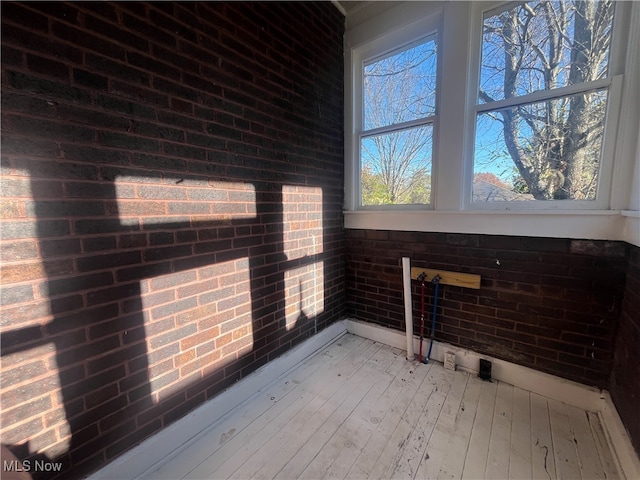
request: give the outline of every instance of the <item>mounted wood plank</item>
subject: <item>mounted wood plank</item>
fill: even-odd
[[[431,283],[436,274],[440,276],[439,284],[457,286],[466,288],[479,289],[480,287],[481,276],[480,275],[457,272],[412,267],[411,270],[411,280],[418,280],[423,274],[427,275],[424,278],[425,283]]]

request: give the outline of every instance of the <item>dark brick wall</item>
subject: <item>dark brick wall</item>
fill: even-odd
[[[331,3],[177,2],[7,2],[2,4],[2,196],[0,207],[2,222],[2,386],[2,440],[21,458],[47,458],[63,462],[64,478],[78,477],[104,464],[344,314],[343,149],[343,17]]]
[[[448,286],[441,286],[435,339],[586,384],[607,388],[612,361],[613,344],[624,286],[629,246],[622,242],[611,242],[529,237],[357,230],[347,230],[347,290],[348,312],[351,316],[400,330],[405,330],[401,271],[401,256],[411,257],[412,265],[481,275],[481,288],[477,290]],[[413,282],[414,333],[418,331],[420,318],[419,285]],[[429,286],[427,290],[427,312],[431,311],[433,289]]]
[[[629,433],[636,451],[640,456],[640,363],[638,358],[640,350],[640,247],[630,245],[629,265],[615,346],[611,381],[609,389],[613,400],[620,415]]]

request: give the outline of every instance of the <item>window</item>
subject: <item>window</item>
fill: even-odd
[[[360,161],[361,205],[390,205],[429,204],[431,197],[431,173],[433,142],[433,126],[436,110],[436,77],[437,53],[435,37],[429,38],[384,56],[363,62],[363,124],[360,136]]]
[[[631,203],[634,169],[640,168],[636,155],[637,120],[640,116],[638,59],[634,52],[640,51],[640,3],[609,0],[536,0],[511,2],[490,0],[467,2],[400,1],[390,6],[358,10],[358,15],[347,19],[345,42],[345,224],[347,228],[493,233],[516,232],[538,236],[576,236],[602,238],[614,227],[616,211],[626,210]]]
[[[473,165],[473,202],[516,202],[566,200],[595,201],[598,193],[605,125],[611,80],[609,62],[614,10],[614,2],[609,0],[587,1],[578,0],[550,1],[541,0],[519,4],[484,14],[482,30],[481,59],[477,97]]]

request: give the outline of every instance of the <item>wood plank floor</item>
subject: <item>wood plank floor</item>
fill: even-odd
[[[521,479],[592,479],[619,478],[597,416],[574,407],[497,381],[487,382],[465,372],[445,370],[440,363],[407,362],[402,351],[348,333],[304,362],[186,443],[144,478],[153,479],[362,479],[366,478]]]

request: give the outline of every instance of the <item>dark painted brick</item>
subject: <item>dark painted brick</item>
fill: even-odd
[[[101,54],[115,59],[124,60],[125,56],[125,49],[117,44],[71,26],[55,21],[51,24],[51,30],[54,35],[62,40],[73,39],[75,43],[90,50],[99,51]]]
[[[48,58],[33,54],[27,54],[26,57],[28,67],[32,72],[47,75],[45,76],[55,77],[61,80],[65,81],[69,79],[69,67],[65,64]]]
[[[43,137],[56,139],[57,141],[92,142],[95,138],[95,132],[93,129],[44,120],[11,115],[10,119],[12,130],[15,132],[33,136],[34,132]]]
[[[138,35],[130,33],[119,26],[90,15],[86,15],[84,19],[85,26],[91,31],[107,37],[125,45],[142,51],[149,51],[149,42],[144,38]]]
[[[155,111],[152,107],[140,104],[114,97],[103,95],[98,95],[96,99],[96,104],[106,109],[129,115],[133,115],[137,117],[151,118],[155,118]]]
[[[84,103],[90,103],[91,99],[89,93],[83,90],[63,84],[15,72],[7,72],[10,85],[14,88],[63,99]]]
[[[138,150],[151,152],[155,152],[159,151],[159,144],[157,141],[130,135],[123,134],[112,132],[101,132],[102,143],[106,146],[130,150]]]

